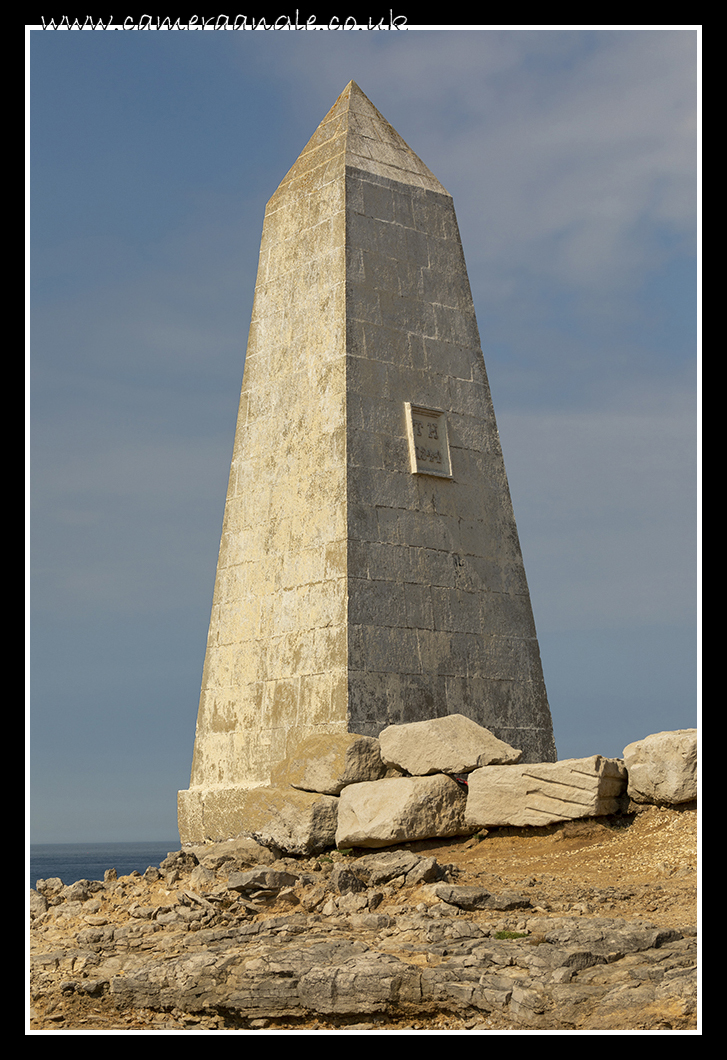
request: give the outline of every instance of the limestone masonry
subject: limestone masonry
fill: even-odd
[[[237,835],[245,790],[270,784],[273,771],[306,737],[349,732],[376,738],[384,727],[460,713],[523,751],[521,762],[555,762],[556,754],[529,595],[452,198],[352,81],[341,94],[267,205],[209,632],[189,791],[179,792],[180,839]]]

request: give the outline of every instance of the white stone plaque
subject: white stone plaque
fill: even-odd
[[[410,468],[412,473],[433,475],[452,478],[446,416],[443,410],[426,408],[406,402],[405,406],[410,458]]]

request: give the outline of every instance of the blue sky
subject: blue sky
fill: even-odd
[[[697,724],[697,267],[698,33],[692,29],[482,30],[386,33],[29,33],[30,253],[30,823],[33,842],[152,841],[176,836],[176,791],[187,787],[212,591],[265,203],[347,82],[353,79],[454,197],[525,561],[560,758],[621,753],[625,744],[654,732]]]

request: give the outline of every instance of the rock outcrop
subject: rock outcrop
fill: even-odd
[[[340,1020],[356,1029],[369,1029],[378,1018],[467,1018],[467,1026],[539,1029],[690,1029],[696,1020],[696,931],[691,922],[665,925],[634,914],[628,903],[637,890],[614,890],[611,877],[618,860],[609,861],[597,908],[584,901],[564,903],[536,890],[534,877],[522,888],[501,877],[485,885],[480,869],[466,876],[458,866],[396,845],[447,836],[449,842],[486,846],[499,826],[543,832],[556,827],[555,841],[595,825],[585,822],[656,803],[642,812],[660,814],[665,803],[682,804],[695,798],[696,746],[693,729],[656,735],[626,747],[623,760],[598,756],[555,763],[519,765],[517,750],[492,744],[490,733],[470,733],[470,754],[461,754],[459,721],[424,741],[439,749],[447,768],[432,774],[418,732],[384,737],[385,752],[379,757],[379,740],[354,736],[331,742],[316,764],[306,759],[319,745],[302,749],[280,770],[280,786],[243,791],[217,819],[241,833],[228,841],[192,845],[172,853],[157,867],[119,879],[111,868],[103,881],[42,879],[30,893],[32,995],[37,1027],[85,1027],[92,1012],[100,1027],[194,1027],[250,1029],[281,1021]],[[664,898],[662,883],[646,884],[645,912],[659,912]],[[405,763],[420,774],[379,777],[387,764],[400,773]],[[659,847],[658,872],[669,871],[669,844]],[[312,780],[327,791],[300,790]],[[695,873],[691,861],[677,871]]]
[[[548,908],[553,903],[531,879],[521,890],[463,883],[460,868],[403,848],[343,858],[339,853],[314,859],[271,858],[268,848],[258,847],[260,863],[249,866],[251,843],[175,852],[147,873],[65,886],[54,880],[39,880],[31,904],[31,1014],[37,1028],[253,1029],[270,1024],[288,1028],[325,1025],[372,1029],[387,1021],[413,1019],[415,1028],[443,1018],[474,1029],[687,1029],[694,1026],[696,1005],[696,937],[692,926],[664,927],[641,918],[586,913],[585,903],[571,903],[566,912]]]

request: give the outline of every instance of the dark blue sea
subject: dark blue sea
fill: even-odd
[[[179,838],[163,842],[88,844],[30,844],[30,887],[35,888],[37,879],[59,878],[67,885],[80,879],[103,880],[106,869],[115,868],[119,876],[128,874],[135,870],[143,873],[150,865],[157,866],[170,852],[180,850]]]

